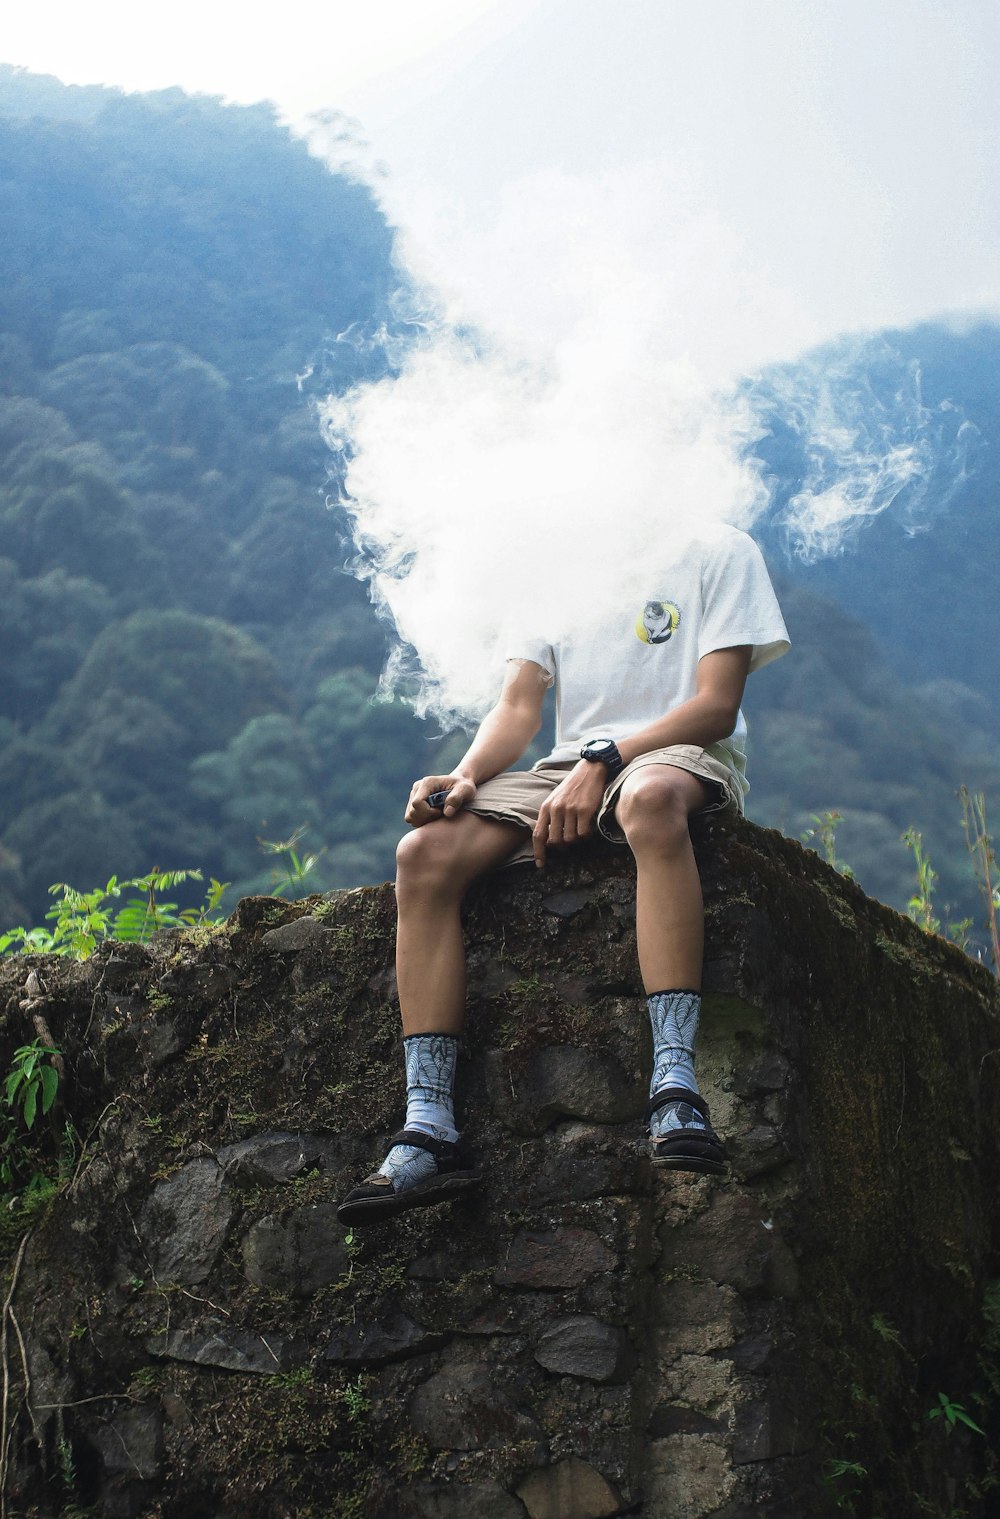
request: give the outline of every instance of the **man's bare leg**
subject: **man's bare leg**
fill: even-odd
[[[704,807],[710,798],[707,786],[697,777],[672,765],[647,765],[636,772],[624,783],[615,813],[636,858],[637,875],[636,930],[640,970],[647,995],[673,986],[700,991],[704,943],[704,915],[701,883],[689,833],[689,816]]]
[[[459,1035],[464,1025],[466,985],[465,952],[459,912],[464,894],[473,881],[502,862],[524,836],[525,830],[513,824],[494,822],[467,812],[423,826],[402,838],[397,851],[397,913],[396,971],[404,1037],[430,1032]]]
[[[342,1220],[353,1225],[385,1217],[403,1207],[449,1199],[478,1184],[478,1174],[458,1155],[453,1103],[455,1067],[465,1008],[465,952],[460,920],[461,899],[472,881],[504,860],[517,846],[525,831],[516,825],[496,823],[466,812],[417,828],[402,840],[397,853],[397,976],[403,1025],[408,1104],[404,1129],[378,1170],[348,1194],[338,1211]]]
[[[704,937],[704,912],[700,879],[689,834],[689,818],[709,800],[708,786],[692,774],[671,766],[649,765],[634,773],[624,785],[615,813],[637,860],[637,946],[653,1036],[653,1070],[651,1079],[649,1124],[654,1163],[678,1169],[718,1173],[726,1166],[723,1147],[711,1128],[695,1075],[693,1062],[699,1017]]]

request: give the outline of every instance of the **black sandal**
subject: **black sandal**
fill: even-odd
[[[686,1103],[703,1118],[707,1128],[678,1128],[669,1130],[659,1136],[650,1135],[650,1152],[652,1165],[686,1171],[721,1175],[726,1170],[726,1153],[722,1142],[710,1125],[709,1107],[703,1098],[687,1089],[676,1087],[667,1087],[656,1092],[650,1100],[646,1114],[647,1125],[655,1113],[665,1106],[677,1102]]]
[[[409,1208],[453,1200],[478,1188],[482,1179],[481,1172],[455,1142],[443,1141],[416,1129],[404,1129],[391,1137],[389,1148],[406,1144],[431,1153],[437,1165],[436,1173],[409,1187],[396,1191],[390,1178],[374,1173],[349,1192],[337,1209],[338,1218],[342,1223],[352,1226],[362,1225],[395,1215]]]

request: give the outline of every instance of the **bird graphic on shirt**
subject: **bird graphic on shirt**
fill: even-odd
[[[640,616],[635,625],[635,630],[640,640],[648,644],[659,644],[667,642],[678,628],[681,618],[680,609],[670,601],[651,600],[646,603]]]

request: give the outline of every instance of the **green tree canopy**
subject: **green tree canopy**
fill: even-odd
[[[54,703],[44,727],[54,741],[70,742],[75,734],[84,732],[100,702],[108,708],[128,697],[140,698],[168,715],[178,746],[177,762],[184,763],[196,753],[221,747],[254,716],[283,706],[284,696],[274,661],[252,638],[221,620],[175,611],[141,611],[104,629],[94,641],[80,669]]]

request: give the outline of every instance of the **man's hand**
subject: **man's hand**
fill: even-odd
[[[508,660],[502,691],[496,704],[483,720],[467,753],[459,762],[461,769],[446,775],[426,776],[413,785],[404,815],[406,821],[414,828],[436,820],[453,818],[475,798],[478,783],[499,775],[521,756],[540,727],[542,704],[551,678],[543,667],[528,659]],[[448,792],[443,809],[429,806],[426,799],[436,791]]]
[[[532,838],[536,867],[544,868],[547,848],[573,843],[590,833],[608,781],[608,768],[603,763],[581,760],[542,804]]]
[[[477,788],[469,778],[453,774],[424,777],[413,784],[404,817],[405,821],[415,828],[436,820],[453,817],[475,797]],[[447,795],[443,810],[428,805],[426,798],[437,791],[446,791]]]

